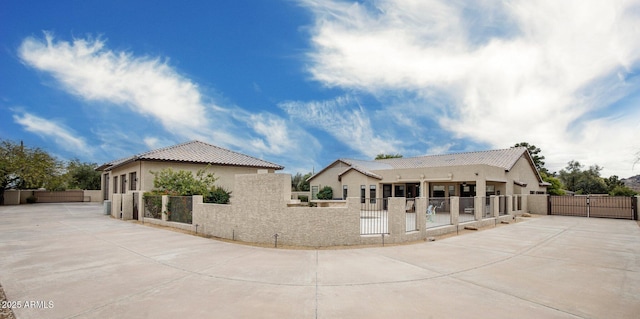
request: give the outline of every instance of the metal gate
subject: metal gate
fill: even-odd
[[[133,214],[132,219],[134,220],[138,220],[139,218],[139,194],[136,192],[134,192],[133,195]]]
[[[598,196],[549,196],[548,209],[550,215],[609,218],[638,220],[638,216],[637,209],[638,205],[636,197],[620,197]]]

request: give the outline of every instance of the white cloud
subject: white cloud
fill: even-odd
[[[281,154],[286,150],[291,148],[292,141],[286,122],[281,118],[267,114],[256,114],[250,116],[254,131],[262,136],[264,138],[254,138],[251,143],[251,145],[263,151],[277,154]]]
[[[44,39],[26,38],[19,47],[18,53],[23,62],[27,65],[51,75],[61,84],[63,90],[84,100],[106,102],[106,106],[121,106],[117,114],[103,110],[105,118],[112,119],[92,129],[103,150],[113,150],[120,156],[129,155],[134,149],[141,153],[140,147],[150,149],[182,142],[186,139],[197,139],[257,156],[269,155],[286,160],[283,164],[308,162],[308,154],[313,154],[321,148],[317,140],[303,131],[291,132],[299,128],[281,117],[267,113],[254,115],[239,107],[207,103],[213,98],[202,95],[197,84],[179,73],[163,59],[146,56],[135,56],[130,53],[110,50],[103,39],[75,39],[70,42],[56,40],[51,33],[45,33]],[[131,127],[131,121],[122,121],[127,112],[134,112],[153,119],[161,124],[162,129],[152,128],[151,132],[141,131]],[[58,133],[58,138],[69,142],[74,141],[63,132]],[[20,118],[23,123],[33,123],[35,116]],[[24,124],[31,131],[36,132],[37,127]],[[261,88],[255,83],[254,87],[258,92]],[[53,130],[47,130],[48,135],[54,134]]]
[[[279,104],[282,109],[289,114],[293,121],[299,121],[310,126],[322,129],[347,146],[371,158],[380,153],[395,153],[399,152],[399,142],[392,138],[380,136],[373,128],[369,117],[362,106],[359,105],[358,101],[346,96],[332,100],[303,102],[299,101],[290,101]]]
[[[107,49],[102,39],[76,39],[72,42],[56,41],[50,33],[45,33],[45,41],[31,37],[25,39],[19,49],[19,56],[27,65],[49,73],[62,84],[65,90],[86,100],[95,101],[103,101],[126,106],[135,112],[153,117],[167,129],[180,135],[194,138],[199,136],[198,130],[206,128],[209,122],[206,116],[204,105],[196,84],[179,74],[165,62],[158,58],[144,57],[136,57],[131,54]]]
[[[13,116],[15,122],[23,126],[25,130],[34,133],[43,137],[52,139],[57,144],[65,150],[84,154],[86,156],[92,156],[92,148],[88,146],[84,139],[76,137],[77,133],[61,124],[54,121],[42,118],[25,112],[20,115],[15,113]]]
[[[311,31],[313,50],[309,54],[310,63],[309,71],[314,79],[330,86],[367,91],[377,97],[412,91],[423,104],[420,114],[437,115],[440,127],[453,133],[454,138],[467,138],[496,147],[507,147],[522,141],[528,141],[542,148],[548,159],[556,157],[563,163],[575,159],[604,166],[604,173],[630,174],[631,165],[624,159],[630,146],[638,148],[639,132],[637,124],[614,115],[626,111],[611,105],[616,99],[638,90],[638,81],[630,85],[624,80],[637,71],[640,58],[640,1],[585,1],[523,0],[506,2],[489,0],[480,2],[433,0],[418,1],[378,0],[369,5],[327,0],[300,1],[315,13],[315,24]],[[592,119],[590,114],[608,109],[607,115]]]

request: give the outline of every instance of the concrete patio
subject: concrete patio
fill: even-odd
[[[436,241],[398,246],[335,250],[292,250],[255,247],[224,242],[113,219],[102,214],[102,206],[79,202],[75,204],[41,204],[0,207],[0,280],[9,301],[45,301],[50,307],[13,309],[18,318],[399,318],[637,318],[640,311],[640,228],[636,221],[549,216],[530,218],[518,223]]]

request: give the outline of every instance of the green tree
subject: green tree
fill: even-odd
[[[324,200],[328,200],[333,199],[333,191],[331,187],[329,186],[325,186],[319,191],[317,195],[317,199]]]
[[[549,175],[547,173],[541,172],[541,176],[545,182],[547,182],[551,184],[551,185],[547,187],[547,193],[551,195],[565,195],[565,191],[563,190],[563,186],[561,181],[557,178]]]
[[[582,168],[584,166],[577,161],[572,160],[568,163],[567,167],[559,172],[559,178],[567,190],[574,192],[578,190],[577,186],[580,178],[581,178]]]
[[[401,158],[404,156],[400,154],[387,154],[379,153],[375,158],[375,160],[384,159],[397,158]]]
[[[614,196],[633,196],[638,195],[638,192],[634,191],[634,190],[626,186],[616,186],[611,190],[609,191],[609,195]]]
[[[300,174],[302,173],[297,173],[296,175],[292,177],[292,191],[309,191],[310,189],[308,178],[312,176],[312,173],[308,173],[304,175]]]
[[[212,172],[208,172],[207,169],[199,169],[194,177],[193,172],[184,170],[176,171],[169,167],[157,172],[151,171],[151,174],[154,175],[154,188],[156,191],[163,192],[173,195],[187,196],[192,195],[204,195],[215,189],[215,182],[217,179]]]
[[[181,170],[176,172],[171,168],[166,168],[157,172],[151,171],[151,174],[154,175],[154,192],[178,196],[202,195],[204,202],[223,204],[227,204],[230,199],[231,193],[223,188],[214,186],[217,179],[213,172],[209,172],[208,167],[203,169],[198,170],[195,175],[190,171]]]
[[[617,175],[613,175],[608,178],[605,178],[604,181],[607,186],[609,195],[614,196],[634,196],[638,193],[628,187],[621,181]]]
[[[560,171],[559,178],[565,186],[567,190],[580,194],[604,194],[608,193],[607,183],[600,176],[601,167],[597,165],[590,166],[588,170],[583,170],[583,165],[578,162],[573,160],[568,163],[567,168]]]
[[[522,142],[514,145],[514,147],[523,147],[527,148],[533,160],[535,166],[538,171],[543,172],[548,174],[548,173],[545,167],[544,169],[545,161],[545,156],[541,155],[540,156],[541,150],[541,149],[532,144],[530,144],[526,142]]]
[[[63,166],[61,162],[40,148],[33,148],[25,147],[22,143],[18,144],[7,140],[0,140],[0,205],[4,203],[4,192],[8,189],[25,189],[46,188],[52,190],[56,190],[62,184],[61,180],[61,176],[63,172]]]
[[[100,189],[100,183],[101,179],[100,172],[96,171],[95,169],[98,165],[94,163],[84,163],[77,159],[73,159],[67,163],[67,173],[65,174],[67,182],[67,188],[89,190],[96,190]]]

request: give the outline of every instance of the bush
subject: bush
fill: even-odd
[[[203,196],[203,202],[208,203],[225,204],[229,204],[230,199],[231,195],[231,192],[225,190],[225,189],[221,187],[217,187],[212,191],[207,194],[208,195]]]
[[[303,195],[299,195],[298,198],[301,202],[308,202],[309,200],[308,196]]]
[[[333,192],[331,187],[329,186],[325,186],[318,192],[317,197],[318,199],[323,200],[329,200],[333,199]]]

